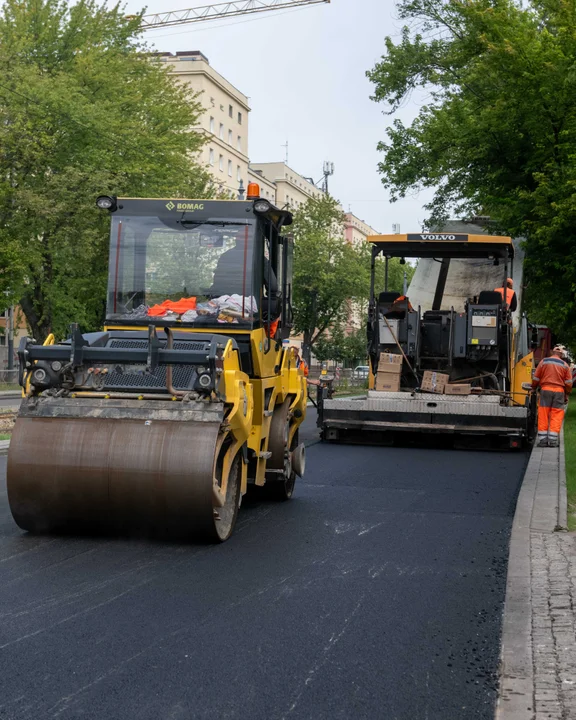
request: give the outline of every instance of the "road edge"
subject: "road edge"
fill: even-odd
[[[566,530],[567,518],[564,437],[562,432],[557,453],[557,472],[550,472],[551,456],[556,453],[551,449],[533,448],[518,497],[510,539],[507,579],[502,625],[500,665],[500,683],[495,715],[495,720],[529,720],[534,717],[534,673],[532,643],[531,543],[531,531]]]

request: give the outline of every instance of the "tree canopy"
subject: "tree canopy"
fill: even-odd
[[[326,348],[330,347],[334,356],[330,359],[343,359],[345,353],[350,361],[357,348],[352,340],[344,341],[347,336],[345,328],[352,316],[359,316],[361,325],[365,324],[370,287],[370,249],[367,243],[361,246],[355,246],[348,242],[345,236],[345,217],[335,199],[330,196],[323,196],[319,199],[310,199],[295,212],[292,230],[295,240],[294,273],[294,309],[295,331],[304,335],[304,358],[309,362],[311,350],[322,340],[320,353],[324,356]],[[403,271],[397,260],[391,260],[389,268],[390,289],[402,290]],[[382,262],[381,280],[383,284],[384,274]]]
[[[399,0],[399,15],[406,24],[398,41],[386,38],[386,53],[368,75],[375,87],[373,99],[384,104],[388,114],[394,114],[415,93],[425,98],[414,121],[409,126],[396,118],[379,148],[384,154],[380,166],[384,184],[397,199],[418,188],[434,188],[434,196],[428,207],[428,227],[437,229],[450,214],[461,215],[475,214],[490,215],[498,224],[499,231],[526,239],[526,301],[532,319],[547,324],[569,342],[576,338],[576,99],[576,5],[575,1],[541,0],[521,3],[507,0]]]
[[[123,6],[109,8],[92,0],[80,0],[73,6],[61,0],[5,0],[0,17],[0,292],[7,293],[11,302],[20,302],[35,338],[42,341],[51,330],[62,337],[70,321],[78,321],[84,329],[95,329],[102,321],[106,287],[109,217],[94,206],[97,195],[205,197],[210,187],[207,173],[192,160],[204,141],[195,129],[201,108],[195,97],[185,88],[178,85],[159,62],[155,62],[139,38],[139,18],[126,20]]]

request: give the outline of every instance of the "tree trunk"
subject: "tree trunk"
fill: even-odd
[[[35,308],[35,304],[30,296],[24,296],[20,299],[19,303],[25,316],[33,337],[38,342],[43,343],[46,338],[51,332],[50,327],[49,318],[41,317],[37,312]]]
[[[307,364],[309,368],[311,364],[311,355],[312,347],[311,343],[312,337],[312,331],[306,330],[304,333],[304,337],[302,347],[302,356],[304,360]]]

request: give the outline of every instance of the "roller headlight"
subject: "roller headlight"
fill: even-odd
[[[211,387],[212,383],[212,379],[210,375],[211,374],[206,373],[205,374],[201,374],[198,378],[198,383],[200,387],[204,389],[208,389]]]
[[[96,203],[97,207],[103,210],[114,211],[117,209],[116,205],[116,201],[115,197],[102,195],[97,198]]]
[[[272,206],[267,200],[256,200],[254,203],[254,211],[260,213],[265,213],[269,212]]]
[[[47,377],[46,371],[42,368],[38,368],[33,371],[32,378],[34,383],[43,384]]]

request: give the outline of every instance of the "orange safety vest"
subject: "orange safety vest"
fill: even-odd
[[[267,337],[271,339],[275,337],[279,323],[279,319],[276,320],[266,324]]]
[[[501,295],[503,300],[505,299],[505,301],[508,307],[510,306],[515,292],[512,288],[506,288],[506,295],[504,295],[504,288],[500,287],[499,288],[495,288],[494,292],[498,292]]]
[[[394,299],[393,305],[400,304],[407,300],[408,310],[412,311],[414,309],[413,308],[409,300],[406,296],[402,295],[395,300]]]
[[[557,392],[563,392],[567,394],[571,392],[573,383],[572,374],[568,365],[562,359],[553,356],[542,360],[539,364],[533,376],[533,383],[535,387],[539,385],[542,390],[547,390]]]

